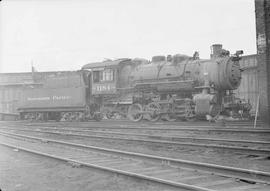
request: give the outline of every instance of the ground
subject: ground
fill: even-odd
[[[177,189],[168,189],[161,185],[158,185],[153,183],[125,177],[114,174],[110,174],[102,171],[88,168],[76,167],[72,167],[72,165],[52,159],[45,158],[20,151],[0,146],[0,188],[4,191],[82,191],[86,190],[101,191],[143,191],[148,190],[150,191],[173,190]]]

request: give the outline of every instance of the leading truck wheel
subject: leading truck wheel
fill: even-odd
[[[191,106],[192,105],[186,104],[185,113],[185,119],[190,122],[195,121],[195,115],[193,110]]]
[[[128,118],[133,121],[137,122],[141,120],[143,116],[142,113],[139,112],[142,112],[142,106],[139,104],[134,104],[130,106],[128,110]]]

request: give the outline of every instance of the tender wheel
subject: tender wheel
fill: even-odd
[[[162,116],[163,119],[170,122],[173,122],[177,120],[177,116],[176,116],[172,114],[166,114]]]
[[[140,112],[142,111],[142,106],[139,104],[134,104],[130,106],[128,110],[128,118],[131,120],[136,122],[141,120],[143,116]]]
[[[112,112],[107,112],[106,115],[107,119],[112,119],[114,115]]]
[[[104,107],[106,108],[102,108],[101,111],[103,115],[106,119],[112,119],[114,115],[114,113],[113,113],[111,108]]]
[[[103,117],[102,113],[98,112],[96,112],[95,111],[94,116],[93,118],[97,121],[101,121]]]
[[[159,113],[160,113],[160,105],[157,103],[151,102],[153,103],[150,103],[146,106],[145,111],[146,111],[151,113],[147,113],[143,116],[148,120],[154,122],[159,120],[161,116]]]
[[[107,118],[108,119],[112,119],[114,115],[114,113],[110,110],[106,110],[105,115]]]

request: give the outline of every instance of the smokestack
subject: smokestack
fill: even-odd
[[[210,58],[216,58],[220,56],[222,52],[222,44],[213,44],[211,47],[211,53]]]

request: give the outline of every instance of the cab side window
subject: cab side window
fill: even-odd
[[[106,69],[102,71],[94,71],[93,74],[93,79],[94,83],[105,82],[110,82],[114,81],[114,70],[112,69]]]
[[[103,71],[102,74],[101,81],[104,82],[113,81],[114,79],[114,73],[113,69],[107,69]]]
[[[100,73],[102,72],[98,71],[94,71],[93,74],[93,79],[94,83],[96,83],[100,82]]]

